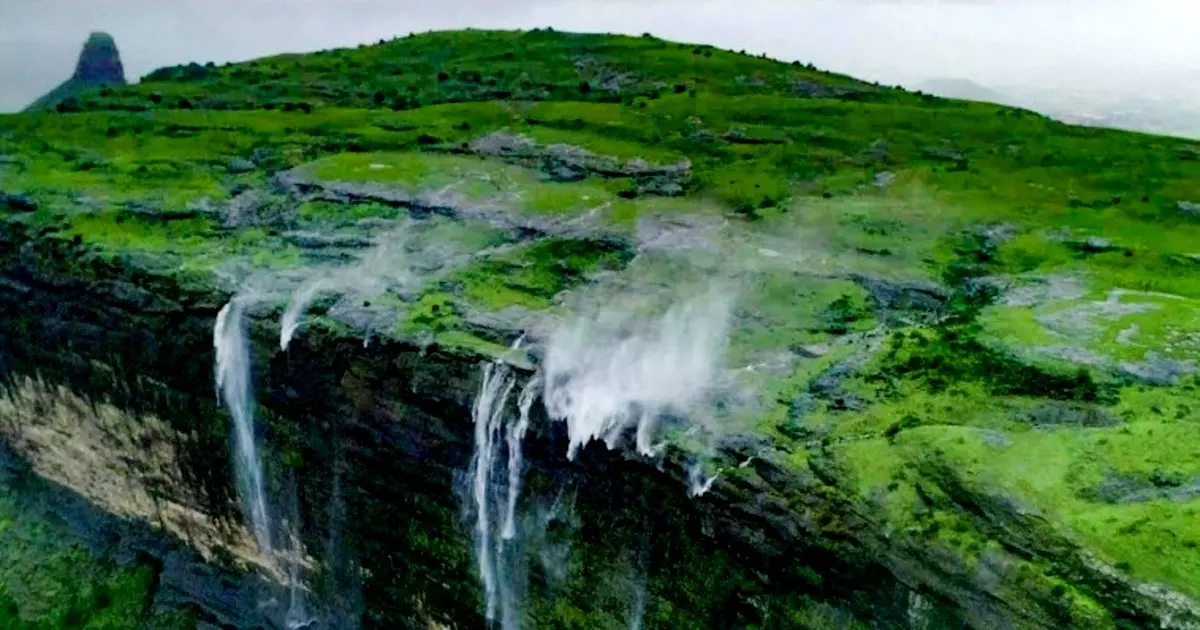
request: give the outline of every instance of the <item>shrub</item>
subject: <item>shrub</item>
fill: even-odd
[[[81,107],[78,101],[74,97],[70,97],[60,102],[55,106],[55,110],[60,113],[76,112],[81,111]]]

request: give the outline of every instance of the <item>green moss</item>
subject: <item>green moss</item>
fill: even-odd
[[[715,174],[709,185],[720,200],[728,205],[734,212],[751,217],[757,217],[764,211],[782,206],[791,194],[787,181],[775,173],[775,167],[767,164],[747,164],[736,169]]]
[[[607,269],[619,269],[629,262],[633,254],[616,242],[575,239],[546,239],[478,260],[468,267],[453,275],[449,282],[462,297],[473,305],[495,311],[512,306],[540,309],[551,308],[554,296],[584,281],[588,274]]]
[[[319,201],[311,201],[301,204],[297,210],[297,215],[300,220],[322,223],[348,223],[370,218],[393,219],[400,217],[402,210],[393,206],[371,203],[347,204]]]
[[[148,610],[157,578],[149,565],[115,566],[110,559],[92,556],[82,545],[73,544],[73,535],[40,518],[12,487],[0,486],[0,626],[13,629],[64,628],[111,629],[141,627],[143,622],[151,618]],[[185,612],[154,614],[154,628],[185,628],[193,625]]]

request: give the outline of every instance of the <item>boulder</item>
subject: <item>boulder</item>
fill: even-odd
[[[6,193],[0,192],[0,205],[10,210],[20,212],[32,212],[37,210],[37,203],[32,197],[26,194],[14,193]]]
[[[257,169],[257,165],[252,161],[242,158],[233,158],[226,166],[227,171],[232,174],[238,174],[251,172]]]

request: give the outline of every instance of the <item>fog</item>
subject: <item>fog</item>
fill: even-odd
[[[1152,92],[1178,99],[1200,82],[1200,40],[1193,31],[1200,22],[1200,4],[1180,0],[723,0],[170,0],[0,0],[0,112],[19,109],[70,75],[78,49],[90,30],[106,30],[115,36],[131,80],[159,66],[191,61],[233,61],[286,51],[305,51],[356,44],[416,31],[465,27],[516,28],[551,26],[562,30],[640,33],[648,31],[665,38],[765,53],[780,59],[811,61],[818,66],[888,83],[917,82],[930,77],[968,78],[987,85],[1122,92]]]

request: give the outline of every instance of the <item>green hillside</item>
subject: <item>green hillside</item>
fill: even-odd
[[[956,559],[966,576],[1002,556],[1000,597],[1053,599],[1074,627],[1113,628],[1129,610],[1103,572],[1200,598],[1200,399],[1200,144],[1177,139],[1065,125],[1023,110],[924,96],[774,60],[655,39],[543,32],[430,32],[369,46],[215,66],[194,65],[156,70],[136,85],[81,93],[78,113],[0,116],[0,230],[38,235],[64,271],[101,280],[117,275],[228,292],[250,276],[283,283],[300,272],[359,259],[381,222],[409,219],[412,250],[441,248],[416,285],[371,299],[376,333],[498,354],[514,330],[571,308],[564,294],[676,291],[723,276],[740,287],[729,363],[759,402],[729,418],[730,430],[761,434],[796,467],[828,466],[843,490],[897,539]],[[349,333],[354,325],[324,313],[314,324]]]

